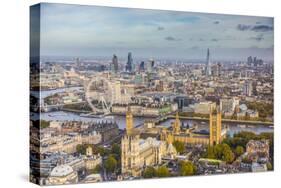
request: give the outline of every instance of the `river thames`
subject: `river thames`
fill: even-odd
[[[41,117],[42,120],[53,121],[83,121],[88,122],[95,121],[93,122],[104,121],[114,121],[118,124],[119,128],[120,129],[124,129],[126,125],[126,121],[125,116],[107,116],[102,118],[88,117],[81,117],[79,114],[75,113],[60,111],[54,111],[56,112],[51,112],[41,113],[40,117]],[[274,130],[273,128],[267,125],[249,125],[233,123],[222,123],[222,126],[228,128],[227,134],[231,136],[236,133],[243,131],[249,131],[258,134],[262,132],[273,132]],[[181,121],[184,125],[188,124],[191,127],[196,126],[197,130],[208,130],[208,126],[209,128],[208,122],[206,122],[195,120],[181,120]],[[135,126],[138,125],[143,124],[145,120],[153,119],[154,118],[134,117],[134,122]],[[172,119],[167,119],[167,120],[160,123],[160,125],[169,127],[174,120]]]
[[[118,125],[120,129],[125,129],[126,123],[125,116],[120,116],[116,115],[108,116],[102,118],[90,117],[83,117],[76,113],[61,111],[55,111],[51,112],[40,113],[40,117],[42,120],[53,121],[84,121],[88,122],[95,121],[95,122],[100,121],[115,121]],[[227,133],[231,136],[236,133],[243,131],[249,131],[258,134],[262,132],[273,132],[274,128],[267,125],[249,125],[234,123],[222,123],[223,128],[227,127],[228,129]],[[80,90],[82,93],[84,89],[83,87],[70,87],[66,88],[62,88],[53,90],[40,91],[40,100],[42,100],[48,96],[67,91]],[[205,122],[197,120],[180,120],[184,125],[188,125],[191,127],[195,126],[197,130],[208,130],[209,126],[208,127],[208,122]],[[134,125],[137,126],[143,124],[145,120],[153,119],[154,118],[138,117],[134,117]],[[169,127],[174,120],[172,119],[168,119],[160,123],[160,125]],[[38,97],[38,92],[31,93],[31,94]]]

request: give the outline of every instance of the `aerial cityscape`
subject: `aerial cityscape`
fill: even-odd
[[[166,177],[195,176],[272,171],[274,167],[274,114],[273,110],[274,98],[273,18],[265,17],[243,16],[167,11],[42,3],[31,8],[31,23],[35,27],[40,25],[40,35],[35,28],[31,28],[31,38],[39,35],[40,45],[31,40],[31,51],[35,45],[40,46],[40,52],[32,50],[30,60],[30,181],[42,185],[55,185],[112,181],[135,180]],[[40,19],[33,19],[40,14]]]

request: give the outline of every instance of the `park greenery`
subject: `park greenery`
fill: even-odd
[[[222,160],[228,163],[232,163],[235,157],[234,154],[229,146],[230,145],[224,144],[218,144],[214,146],[208,146],[207,150],[205,154],[205,157],[212,159],[217,159]]]
[[[269,140],[270,144],[270,147],[273,147],[273,133],[264,133],[256,134],[252,132],[243,131],[238,133],[237,133],[232,136],[234,137],[229,137],[229,136],[223,140],[223,143],[227,144],[232,148],[236,148],[237,146],[241,146],[244,148],[246,148],[247,143],[251,140],[260,140],[264,139]]]
[[[50,122],[49,121],[41,120],[40,121],[40,129],[48,128],[50,126]]]
[[[174,141],[173,144],[174,147],[176,148],[177,152],[181,154],[182,153],[185,151],[185,146],[183,142],[178,141]]]
[[[90,174],[95,174],[100,173],[102,169],[101,165],[97,165],[95,168],[89,171]]]
[[[53,95],[45,97],[44,102],[48,105],[53,105],[53,100],[54,98],[58,98],[60,96],[58,95],[60,94],[56,93]]]
[[[92,147],[93,153],[94,154],[96,155],[99,154],[102,156],[109,156],[107,155],[111,154],[111,150],[105,148],[101,146],[95,146],[91,144],[80,144],[76,146],[76,151],[81,154],[84,155],[86,154],[86,150],[88,147]]]
[[[252,132],[249,132],[243,131],[233,135],[233,137],[228,136],[230,137],[225,138],[221,144],[218,144],[214,146],[209,146],[205,154],[205,157],[212,159],[217,159],[222,160],[228,163],[233,163],[234,159],[242,155],[245,151],[247,143],[251,140],[260,140],[265,139],[269,140],[270,148],[270,156],[273,156],[273,133],[266,133],[256,134]],[[247,158],[243,159],[243,162],[248,163]]]
[[[117,167],[117,160],[113,157],[115,156],[109,155],[105,162],[104,166],[106,170],[106,171],[111,173],[115,172],[115,171]]]
[[[190,176],[195,174],[197,169],[195,165],[192,162],[188,161],[180,161],[179,164],[179,174],[182,176]]]
[[[244,148],[241,146],[237,146],[234,151],[234,152],[236,156],[237,157],[241,156],[244,152]]]
[[[111,154],[115,156],[115,158],[120,158],[121,154],[121,149],[119,145],[118,144],[114,143],[111,148]]]
[[[63,106],[64,110],[69,110],[69,111],[73,110],[74,111],[87,112],[91,112],[92,110],[90,106],[89,107],[88,103],[84,102],[86,103],[67,104],[66,104]]]
[[[144,170],[143,177],[146,178],[163,177],[169,177],[170,175],[170,173],[167,167],[165,166],[161,166],[157,168],[155,168],[151,166],[148,167]]]
[[[157,176],[157,172],[155,168],[150,166],[148,166],[144,171],[143,177],[147,179],[148,178],[152,178]]]
[[[146,178],[163,177],[167,177],[171,176],[171,175],[167,167],[165,166],[161,166],[157,168],[151,167],[153,166],[147,166],[143,173],[143,177]],[[196,174],[197,169],[195,165],[192,162],[188,161],[179,161],[178,166],[178,172],[180,176],[190,176]]]
[[[86,154],[86,150],[88,147],[92,147],[93,150],[93,145],[87,144],[80,144],[76,146],[76,150],[79,154],[84,155]]]
[[[262,118],[272,117],[273,115],[273,108],[274,110],[273,104],[271,104],[263,102],[249,102],[246,104],[249,109],[253,110],[257,110],[259,114],[259,117]]]
[[[90,144],[83,144],[77,145],[76,149],[78,153],[79,153],[82,155],[86,155],[86,149],[89,147],[91,147],[93,151],[93,154],[97,155],[98,154],[99,154],[106,159],[105,162],[104,166],[107,171],[108,172],[112,173],[118,171],[116,170],[120,170],[121,162],[121,149],[119,145],[115,143],[115,144],[112,145],[111,149],[102,147],[103,146],[97,146]],[[93,172],[100,172],[101,168],[102,167],[97,167],[97,169],[94,169]]]
[[[159,168],[158,166],[156,173],[157,177],[169,177],[170,175],[170,173],[167,167],[165,166],[160,166]]]
[[[252,132],[243,131],[233,135],[233,137],[228,136],[228,137],[223,140],[223,143],[229,145],[236,154],[237,154],[235,150],[236,150],[238,146],[242,146],[245,151],[247,143],[251,140],[261,140],[266,139],[264,140],[269,140],[270,151],[271,161],[273,164],[273,155],[274,149],[273,142],[274,136],[273,138],[273,133],[269,133],[269,132],[264,133],[256,134]],[[237,150],[240,150],[241,152],[241,148]]]

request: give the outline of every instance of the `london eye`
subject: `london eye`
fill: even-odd
[[[87,85],[86,87],[85,94],[86,100],[91,108],[94,114],[106,114],[110,113],[113,101],[113,93],[111,82],[106,78],[104,78],[100,76],[94,76]]]

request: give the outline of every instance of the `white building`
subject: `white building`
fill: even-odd
[[[220,106],[223,113],[227,112],[234,113],[235,107],[239,105],[239,99],[234,97],[230,98],[226,98],[220,99]]]
[[[200,114],[210,114],[210,110],[215,108],[216,106],[217,105],[213,102],[212,102],[206,101],[208,102],[202,102],[194,104],[194,112]]]
[[[47,185],[57,185],[70,184],[77,183],[78,181],[78,175],[76,171],[74,171],[72,167],[68,165],[60,165],[56,167],[55,167],[50,174],[50,175],[47,180]]]

